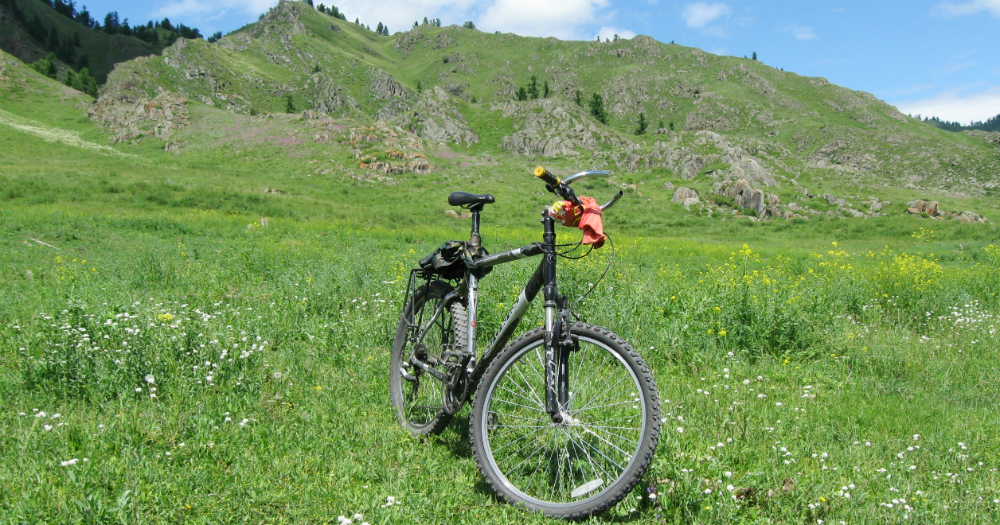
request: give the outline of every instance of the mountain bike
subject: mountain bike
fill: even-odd
[[[607,329],[581,322],[557,287],[557,259],[568,251],[556,243],[555,226],[561,206],[600,215],[624,194],[620,191],[598,211],[593,199],[576,196],[571,183],[609,172],[585,171],[561,180],[540,166],[535,171],[548,190],[565,200],[542,212],[542,241],[491,255],[481,246],[480,213],[495,200],[491,194],[450,193],[448,203],[471,211],[472,232],[468,242],[448,241],[411,271],[403,310],[394,341],[390,366],[390,396],[402,425],[418,436],[440,433],[471,396],[470,437],[473,453],[485,481],[503,501],[553,517],[576,519],[603,512],[619,502],[634,488],[649,467],[659,439],[660,411],[658,392],[650,369],[630,344]],[[538,255],[543,257],[485,351],[477,360],[477,319],[480,281],[495,266]],[[544,324],[508,342],[538,293],[543,295]]]

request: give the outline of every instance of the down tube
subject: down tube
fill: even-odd
[[[486,363],[500,350],[507,344],[533,300],[541,289],[543,282],[542,266],[544,262],[544,258],[521,292],[517,300],[507,315],[500,329],[488,348],[481,362]]]

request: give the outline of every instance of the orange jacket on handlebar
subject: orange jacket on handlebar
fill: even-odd
[[[583,232],[583,244],[592,245],[596,248],[601,248],[605,241],[602,219],[602,211],[593,197],[580,197],[581,206],[573,206],[570,201],[558,201],[550,208],[550,215],[565,226],[578,226]]]

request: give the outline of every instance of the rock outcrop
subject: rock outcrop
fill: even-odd
[[[106,128],[116,143],[146,137],[154,137],[167,141],[173,132],[187,125],[189,117],[187,100],[168,91],[163,91],[151,98],[131,84],[121,85],[108,84],[105,88],[101,96],[88,110],[88,115],[92,120]]]
[[[681,187],[676,190],[673,195],[671,201],[677,203],[683,203],[689,199],[693,199],[696,201],[701,202],[696,191],[692,189],[684,187]]]
[[[843,207],[849,205],[845,199],[839,198],[831,194],[824,194],[823,197],[828,203],[839,207]]]
[[[383,102],[377,113],[376,118],[380,120],[389,120],[407,111],[409,106],[410,96],[405,87],[386,72],[376,69],[371,69],[369,91],[373,98]]]
[[[931,217],[938,217],[941,215],[939,209],[939,203],[936,201],[915,200],[907,203],[909,213],[920,214],[926,214]]]
[[[316,82],[316,86],[312,93],[312,100],[313,108],[318,112],[330,114],[336,114],[345,110],[359,110],[361,107],[355,98],[344,92],[342,88],[333,78],[321,77]]]
[[[753,210],[760,218],[779,215],[776,207],[779,201],[778,196],[765,193],[752,187],[748,181],[740,179],[727,183],[720,184],[716,191],[720,195],[733,200],[735,206],[747,210]]]
[[[250,34],[254,37],[262,37],[270,35],[277,35],[282,42],[286,44],[290,42],[290,36],[305,34],[307,30],[296,10],[295,2],[288,0],[279,0],[278,4],[269,10],[259,22],[251,27]]]
[[[470,127],[462,113],[458,110],[449,94],[438,86],[433,89],[425,91],[409,114],[409,129],[419,135],[426,140],[441,143],[463,143],[467,146],[480,143],[480,139]]]
[[[913,214],[925,214],[930,217],[936,219],[953,219],[965,222],[977,223],[982,222],[989,222],[987,219],[972,211],[963,211],[962,213],[941,210],[937,201],[915,200],[907,203],[908,208],[907,212]]]
[[[965,211],[955,217],[956,219],[962,222],[971,222],[969,223],[983,222],[981,223],[990,222],[984,217],[982,217],[974,212],[969,211]]]
[[[718,161],[731,165],[723,174],[724,180],[745,180],[766,186],[775,186],[776,182],[774,175],[767,169],[760,162],[741,147],[735,146],[722,136],[712,131],[700,131],[695,134],[699,137],[696,142],[706,143],[710,142],[721,151]]]
[[[578,110],[564,106],[565,102],[555,98],[534,100],[529,102],[512,102],[497,104],[491,107],[491,111],[502,111],[505,117],[512,118],[521,125],[521,129],[503,139],[500,144],[501,148],[507,149],[518,155],[541,156],[549,157],[558,156],[574,156],[580,154],[579,149],[597,149],[600,143],[610,138],[608,133],[600,129],[588,118],[583,117]]]

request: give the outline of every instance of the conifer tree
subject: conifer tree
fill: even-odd
[[[608,116],[604,107],[603,97],[598,93],[593,93],[590,103],[590,112],[593,117],[603,124],[607,124]]]
[[[295,111],[295,107],[293,102],[293,98],[291,94],[286,95],[286,113],[294,113]]]
[[[379,22],[376,29],[376,33],[381,36],[382,34],[383,26],[381,22]]]
[[[50,31],[48,41],[48,45],[50,49],[55,50],[59,49],[60,43],[58,36],[56,27],[53,26]]]
[[[643,135],[646,131],[648,127],[648,124],[646,120],[643,112],[640,112],[638,124],[634,134],[639,135]]]
[[[542,98],[548,98],[550,94],[550,89],[547,80],[545,82],[544,80],[543,90],[543,94]]]
[[[529,84],[527,91],[530,98],[534,100],[539,98],[539,92],[537,82],[537,77],[533,75]]]

